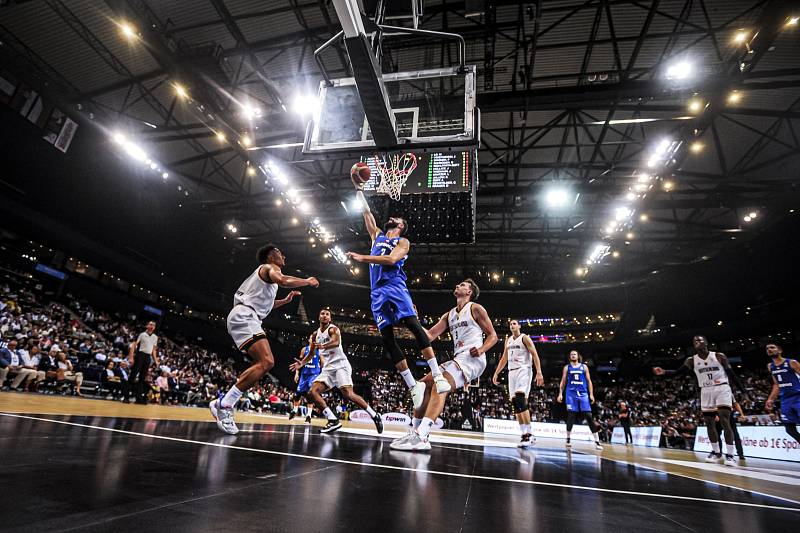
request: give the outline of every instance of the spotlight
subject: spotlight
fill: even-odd
[[[282,200],[279,198],[275,200],[275,205],[279,207],[283,204]]]
[[[291,222],[293,225],[297,225],[299,222],[299,220],[295,217],[294,216],[291,220]]]
[[[570,194],[566,189],[562,188],[554,188],[549,190],[545,194],[545,199],[547,204],[552,207],[562,207],[566,205],[569,201]]]
[[[293,98],[292,110],[296,113],[302,116],[306,116],[315,114],[319,106],[319,102],[317,97],[309,94],[298,94]]]
[[[749,35],[749,34],[750,33],[745,30],[739,30],[735,35],[733,39],[734,43],[741,44],[745,42]]]
[[[733,91],[728,95],[727,102],[730,104],[736,104],[740,102],[741,98],[741,93],[738,91]]]
[[[615,220],[618,222],[622,221],[628,218],[633,214],[633,210],[625,206],[619,206],[614,211]]]
[[[494,281],[498,281],[500,278],[499,274],[498,273],[494,273],[492,274],[492,278]]]
[[[701,153],[705,147],[703,143],[699,141],[694,141],[690,146],[690,151],[695,154]]]
[[[635,200],[636,196],[636,195],[634,192],[630,191],[626,194],[626,198],[628,201],[632,201]]]
[[[632,240],[635,236],[634,233],[630,232],[629,231],[626,235],[626,239],[628,240]]]
[[[151,162],[149,165],[152,170],[155,170],[159,167],[158,166],[155,162]]]
[[[750,212],[749,215],[752,219],[754,219],[758,217],[758,213],[754,211],[752,212]]]
[[[509,283],[512,285],[516,284],[516,279],[512,277],[513,278],[509,278]]]
[[[787,25],[792,26],[796,26],[800,20],[800,17],[796,16],[793,16],[789,18],[787,22]]]
[[[162,176],[163,179],[167,179],[169,177],[169,173],[167,172],[163,172],[161,176]]]
[[[753,219],[748,215],[746,217],[745,215],[743,219],[745,222],[749,222]]]
[[[310,204],[307,202],[303,201],[299,206],[300,211],[304,213],[306,213],[310,212],[311,208]]]
[[[698,98],[694,98],[689,101],[688,106],[688,110],[693,113],[698,113],[702,111],[704,107],[704,101]]]
[[[588,271],[588,269],[584,267],[578,267],[575,272],[577,276],[584,276]]]
[[[138,33],[135,27],[130,24],[131,23],[125,22],[119,23],[120,30],[125,38],[129,40],[133,40],[138,38]]]
[[[245,134],[241,136],[240,141],[242,145],[246,147],[250,147],[253,143],[253,142],[250,136],[246,134]]]
[[[643,214],[640,215],[639,220],[643,222],[647,222],[649,220],[649,216],[648,215],[643,213]]]
[[[256,175],[256,169],[253,167],[248,167],[246,171],[247,175],[251,177]]]
[[[678,61],[668,66],[666,70],[666,79],[674,79],[681,80],[689,78],[693,73],[693,65],[687,61]]]
[[[666,191],[671,191],[674,187],[674,183],[671,181],[665,181],[663,184],[663,189]]]
[[[360,272],[360,271],[359,267],[354,267],[353,270],[354,274],[359,274]]]
[[[187,90],[182,85],[178,83],[174,83],[173,86],[178,97],[182,98],[183,99],[187,99],[189,96]]]
[[[315,238],[313,237],[309,237],[309,243],[315,243]]]
[[[225,142],[226,140],[226,135],[223,133],[225,132],[218,131],[215,135],[216,139],[220,142]]]
[[[615,250],[615,251],[612,252],[612,257],[617,258],[621,257],[620,256],[620,252]]]

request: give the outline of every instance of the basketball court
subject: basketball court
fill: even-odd
[[[411,454],[389,450],[388,443],[404,429],[390,427],[382,438],[365,425],[350,425],[334,435],[324,435],[304,423],[288,423],[284,417],[242,415],[238,436],[222,436],[204,409],[127,406],[96,400],[37,398],[33,401],[21,395],[1,394],[0,403],[0,450],[5,458],[2,468],[4,486],[12,488],[15,505],[4,513],[4,530],[94,531],[127,530],[133,516],[142,527],[174,530],[247,529],[325,531],[341,527],[359,531],[409,531],[423,523],[444,532],[470,531],[591,530],[703,531],[708,521],[750,531],[792,529],[798,524],[800,469],[793,463],[752,459],[736,470],[704,463],[700,453],[610,445],[599,453],[588,443],[576,443],[570,454],[557,439],[541,439],[529,450],[517,450],[515,440],[466,432],[438,431],[433,436],[431,453]],[[58,488],[59,498],[50,497]]]

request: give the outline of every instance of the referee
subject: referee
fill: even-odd
[[[136,396],[136,403],[141,404],[147,404],[146,383],[146,378],[151,362],[155,362],[156,367],[160,366],[157,354],[157,348],[158,336],[154,333],[156,326],[155,321],[149,321],[146,326],[146,330],[139,335],[136,341],[131,344],[129,354],[129,360],[132,360],[132,368],[130,373],[128,385],[126,389],[124,402],[128,403],[132,387]]]

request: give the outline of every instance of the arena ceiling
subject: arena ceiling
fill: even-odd
[[[425,0],[419,28],[459,33],[466,41],[467,63],[478,66],[478,103],[482,116],[476,243],[458,247],[416,245],[408,269],[420,288],[433,288],[461,275],[481,276],[499,288],[542,290],[607,285],[644,279],[667,266],[706,261],[745,244],[788,215],[798,202],[800,102],[800,10],[789,1],[627,0],[565,0],[529,2]],[[215,240],[225,237],[231,248],[251,255],[252,242],[277,241],[292,257],[303,257],[309,271],[325,271],[328,277],[364,284],[367,278],[323,257],[324,247],[310,242],[306,220],[318,216],[343,249],[362,250],[367,244],[362,222],[344,209],[353,195],[347,172],[353,160],[315,161],[303,156],[296,144],[303,139],[305,120],[291,111],[295,95],[313,91],[321,77],[312,52],[340,30],[333,7],[323,0],[72,1],[0,2],[0,57],[6,65],[41,83],[43,90],[83,123],[101,129],[110,140],[119,131],[142,144],[169,174],[162,191],[211,220]],[[453,64],[456,46],[432,39],[404,38],[385,42],[384,70],[413,70]],[[312,211],[305,217],[276,202],[277,196],[256,167],[270,156],[288,167],[292,185]],[[324,54],[325,67],[335,76],[347,76],[350,68],[342,48]],[[554,186],[568,191],[568,205],[557,208],[546,202]],[[648,166],[661,147],[665,160]],[[252,136],[250,150],[236,133]],[[409,25],[409,19],[396,19],[394,25]],[[182,99],[176,86],[192,96]]]

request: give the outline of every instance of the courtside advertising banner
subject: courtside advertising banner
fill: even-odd
[[[520,436],[520,431],[519,426],[516,420],[506,420],[500,419],[484,418],[484,433],[490,433]],[[531,422],[532,434],[538,438],[547,438],[566,439],[566,424]],[[571,440],[582,441],[593,441],[594,439],[587,426],[576,424],[573,428],[571,435]]]
[[[391,412],[389,413],[382,414],[382,420],[385,426],[386,425],[410,426],[412,422],[411,418],[407,414]],[[353,421],[365,423],[372,423],[372,419],[365,410],[355,410],[350,413],[350,420]],[[440,430],[444,425],[442,419],[438,417],[433,427]]]
[[[632,426],[631,431],[634,445],[638,446],[659,447],[661,435],[662,430],[661,426]],[[625,444],[625,438],[623,428],[618,426],[613,429],[611,442],[614,444]]]
[[[800,462],[800,444],[787,434],[782,426],[739,426],[738,431],[742,441],[743,450],[746,457],[775,459]],[[694,446],[694,451],[701,452],[711,452],[711,444],[708,437],[706,426],[697,428]]]

